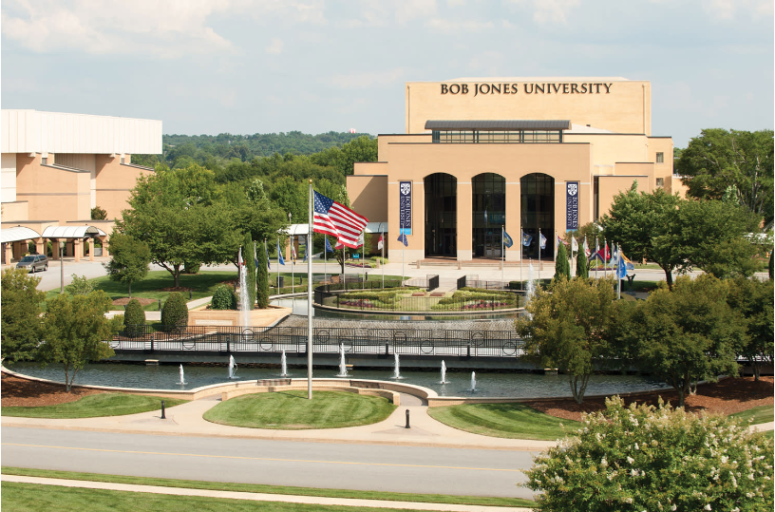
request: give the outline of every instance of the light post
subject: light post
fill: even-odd
[[[64,252],[63,239],[58,240],[59,244],[60,268],[61,283],[60,288],[60,294],[64,294],[64,267],[63,256]]]

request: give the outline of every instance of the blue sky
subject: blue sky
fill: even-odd
[[[773,128],[773,0],[599,0],[415,0],[411,1],[253,0],[3,0],[0,96],[3,108],[19,108],[162,119],[165,133],[260,133],[298,130],[309,133],[355,129],[370,133],[402,133],[404,128],[404,82],[435,81],[468,76],[619,76],[652,81],[652,126],[654,135],[673,135],[677,147],[682,147],[704,127],[718,127],[751,130]]]

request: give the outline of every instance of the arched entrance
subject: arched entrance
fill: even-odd
[[[479,258],[488,258],[501,259],[501,229],[505,224],[505,178],[495,173],[484,173],[476,176],[472,179],[472,216],[473,256]]]
[[[541,259],[550,260],[554,259],[555,235],[555,221],[554,217],[555,195],[555,180],[551,176],[540,173],[534,173],[522,177],[520,182],[521,194],[521,227],[523,232],[532,237],[530,245],[526,247],[522,246],[523,259],[539,259],[539,230],[546,238],[546,247],[540,251]]]
[[[424,178],[425,208],[425,257],[440,256],[457,257],[457,180],[454,176],[444,173],[435,173]]]

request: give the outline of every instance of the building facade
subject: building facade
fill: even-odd
[[[25,227],[40,235],[36,239],[18,240],[20,230],[4,232],[2,257],[5,264],[19,258],[26,252],[29,241],[34,241],[40,254],[45,250],[42,234],[49,228],[60,227],[91,226],[88,240],[75,236],[66,242],[66,254],[78,258],[86,254],[93,258],[94,234],[103,233],[96,238],[104,242],[112,231],[114,221],[128,205],[129,193],[139,177],[152,173],[153,169],[131,164],[131,154],[160,154],[162,150],[162,121],[25,110],[3,110],[0,125],[0,149],[2,161],[2,175],[0,195],[2,202],[2,228]],[[106,220],[91,220],[91,210],[98,206],[107,212]],[[84,230],[57,230],[56,233],[79,233]]]
[[[480,258],[501,259],[501,228],[516,241],[503,255],[506,261],[543,258],[554,258],[554,238],[598,218],[607,212],[615,196],[637,182],[638,190],[649,192],[661,187],[670,193],[684,193],[682,182],[673,176],[673,145],[671,137],[651,134],[651,87],[648,81],[633,81],[620,78],[464,78],[441,82],[406,83],[406,134],[378,135],[378,162],[355,164],[354,174],[346,179],[352,207],[372,221],[388,223],[389,259],[400,260],[404,249],[406,261],[441,258],[469,261]],[[402,230],[407,234],[408,247],[396,242]],[[518,240],[523,232],[532,240],[526,247]],[[545,249],[538,249],[541,234],[548,240]]]

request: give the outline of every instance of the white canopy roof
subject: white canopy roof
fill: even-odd
[[[0,230],[0,235],[1,243],[8,243],[39,238],[42,236],[34,230],[26,227],[17,226],[10,228]]]
[[[93,226],[50,226],[45,229],[42,235],[45,238],[70,238],[74,239],[91,237],[96,236],[106,236],[105,232],[98,228]]]
[[[309,229],[308,224],[293,224],[289,226],[289,228],[284,231],[286,234],[294,236],[305,235],[309,234]],[[388,222],[368,222],[365,230],[367,234],[371,234],[383,232],[387,233],[388,227]]]

